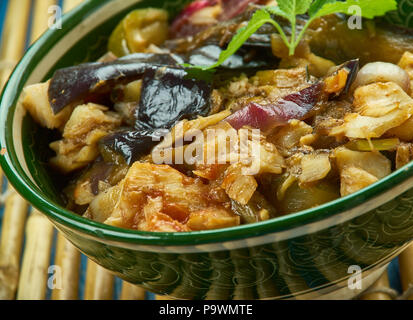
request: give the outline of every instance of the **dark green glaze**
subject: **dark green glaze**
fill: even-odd
[[[66,210],[58,191],[59,180],[51,174],[46,162],[49,156],[48,143],[54,139],[51,135],[38,127],[28,115],[23,119],[22,132],[25,159],[28,167],[38,186],[25,174],[15,151],[11,125],[18,96],[31,72],[53,46],[70,30],[86,17],[107,4],[110,0],[90,0],[65,18],[62,30],[48,32],[32,47],[19,64],[2,96],[0,114],[0,143],[7,148],[7,155],[0,159],[5,174],[20,193],[37,208],[48,216],[66,236],[71,241],[94,261],[111,270],[123,279],[140,285],[153,292],[189,299],[271,298],[292,296],[322,288],[329,291],[339,288],[337,282],[350,276],[347,272],[350,265],[358,265],[363,269],[368,270],[383,265],[413,238],[413,191],[409,191],[368,213],[364,204],[378,199],[382,194],[399,186],[413,175],[413,164],[409,165],[362,191],[316,208],[265,222],[228,229],[176,234],[139,232],[103,225],[80,217]],[[186,1],[170,1],[146,0],[124,10],[103,23],[77,42],[54,66],[50,66],[46,79],[58,68],[96,59],[104,53],[106,41],[111,31],[125,13],[134,8],[151,6],[167,7],[173,16]],[[179,253],[190,247],[207,243],[215,249],[211,252]],[[286,231],[292,232],[290,239],[279,241],[271,240]],[[264,245],[253,245],[254,237],[268,237]],[[349,209],[356,208],[359,216],[348,221]],[[242,242],[236,249],[226,250],[224,246],[232,245],[237,240]],[[306,228],[305,235],[298,235],[296,227]],[[152,246],[151,251],[135,249],[139,246]],[[336,221],[328,227],[322,227],[328,219]],[[400,191],[395,191],[395,196],[411,187],[412,183]]]
[[[413,28],[413,1],[411,0],[397,0],[398,4],[398,8],[399,7],[397,12],[393,12],[388,14],[387,17],[389,21],[395,24],[405,27]]]

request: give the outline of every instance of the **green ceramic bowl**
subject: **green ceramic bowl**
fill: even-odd
[[[48,79],[57,68],[95,60],[103,54],[108,36],[122,17],[132,9],[152,6],[165,8],[174,16],[187,1],[140,0],[89,0],[63,18],[62,30],[50,30],[30,48],[13,73],[2,95],[0,113],[0,145],[8,150],[1,160],[1,165],[10,182],[31,204],[45,214],[72,243],[93,260],[127,281],[140,285],[149,291],[185,299],[226,299],[241,298],[248,299],[328,297],[341,298],[354,296],[374,281],[388,262],[404,248],[413,238],[413,162],[377,183],[357,193],[316,208],[264,222],[225,229],[187,233],[153,233],[125,230],[90,221],[66,210],[61,204],[58,187],[58,179],[50,175],[47,168],[47,160],[50,155],[48,144],[52,138],[48,132],[38,127],[17,102],[23,86]],[[362,270],[363,280],[361,288],[346,285],[354,280],[354,270]]]

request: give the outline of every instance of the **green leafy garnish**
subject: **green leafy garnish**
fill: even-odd
[[[259,29],[265,24],[268,23],[274,26],[289,50],[289,54],[293,56],[297,46],[298,46],[310,24],[316,19],[330,14],[339,13],[348,14],[352,6],[357,6],[360,8],[361,16],[365,18],[371,19],[378,16],[382,16],[389,12],[397,9],[397,4],[396,0],[348,0],[344,1],[330,0],[277,0],[278,6],[269,6],[261,8],[254,13],[247,26],[240,28],[231,41],[226,50],[222,51],[217,62],[210,66],[194,66],[186,64],[185,67],[197,68],[204,70],[210,70],[216,68],[221,65],[230,57]],[[288,38],[281,26],[272,17],[272,15],[281,17],[287,20],[291,26],[291,36]],[[297,15],[300,15],[308,13],[309,19],[297,35]]]

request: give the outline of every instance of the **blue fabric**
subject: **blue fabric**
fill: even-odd
[[[9,0],[0,0],[0,43],[3,43],[1,42],[2,38],[2,31],[5,18],[7,9],[8,1]]]

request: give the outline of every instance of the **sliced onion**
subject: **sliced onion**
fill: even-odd
[[[375,62],[366,64],[359,72],[355,81],[352,87],[353,92],[357,87],[366,85],[377,82],[394,82],[400,86],[405,92],[410,93],[410,80],[409,76],[405,70],[396,65],[391,63],[379,62]]]

